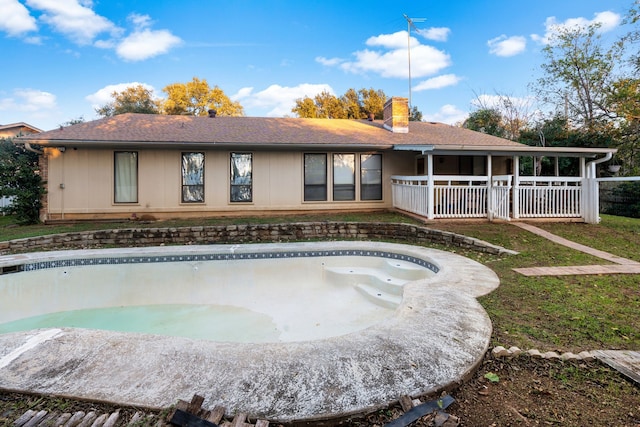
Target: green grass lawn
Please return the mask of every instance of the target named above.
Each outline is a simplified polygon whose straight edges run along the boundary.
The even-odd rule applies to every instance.
[[[640,275],[625,275],[526,277],[515,273],[512,269],[518,267],[604,264],[608,262],[553,243],[508,223],[446,221],[429,223],[428,227],[451,231],[477,238],[517,251],[518,255],[495,256],[453,248],[442,248],[468,256],[492,268],[501,278],[501,287],[479,300],[494,321],[493,345],[517,346],[523,349],[537,348],[542,351],[553,350],[578,352],[583,350],[606,349],[640,349]],[[146,224],[125,222],[106,223],[84,223],[69,225],[16,226],[10,217],[0,217],[0,241],[49,234],[95,229],[106,229],[138,227],[171,227],[222,224],[272,223],[311,221],[354,221],[419,223],[408,217],[393,213],[368,214],[314,215],[252,218],[224,218],[200,220],[165,221]],[[603,216],[602,224],[560,223],[535,223],[540,227],[571,240],[640,262],[640,220],[613,216]]]

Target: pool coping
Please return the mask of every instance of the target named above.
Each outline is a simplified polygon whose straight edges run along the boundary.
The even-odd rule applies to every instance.
[[[402,395],[419,396],[436,393],[459,382],[473,371],[488,349],[491,335],[491,322],[476,298],[496,288],[500,282],[493,271],[472,260],[449,252],[402,244],[361,241],[227,245],[109,249],[105,251],[133,256],[170,253],[180,250],[193,254],[222,250],[238,254],[263,251],[310,250],[320,247],[329,250],[357,250],[393,252],[430,260],[440,271],[432,277],[405,285],[403,301],[392,317],[368,329],[339,337],[307,342],[256,344],[218,343],[153,335],[131,334],[76,329],[42,330],[0,335],[0,386],[7,389],[68,396],[114,403],[159,408],[170,406],[179,399],[187,400],[195,393],[202,395],[210,406],[221,404],[229,409],[284,422],[295,420],[341,417],[386,406]],[[10,262],[60,257],[77,256],[80,251],[61,251],[36,254],[10,255]],[[81,250],[83,257],[105,256],[104,250]],[[36,341],[45,334],[46,340]]]

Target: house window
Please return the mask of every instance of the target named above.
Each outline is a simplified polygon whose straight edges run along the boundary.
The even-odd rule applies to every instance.
[[[362,154],[360,157],[360,200],[382,200],[382,158],[381,154]]]
[[[327,201],[327,155],[323,153],[324,154],[304,154],[304,201]]]
[[[333,154],[333,200],[338,201],[355,200],[355,154]]]
[[[231,179],[230,198],[231,202],[252,202],[252,153],[231,153]]]
[[[200,152],[190,152],[186,153],[182,153],[182,203],[193,203],[204,202],[204,153]]]
[[[115,203],[138,203],[138,152],[114,152],[114,199]]]

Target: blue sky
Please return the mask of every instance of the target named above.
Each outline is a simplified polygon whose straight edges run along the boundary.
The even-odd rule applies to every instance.
[[[0,0],[0,49],[4,61],[0,77],[0,125],[23,121],[47,131],[75,118],[96,119],[95,108],[109,102],[111,93],[132,84],[144,84],[162,98],[162,88],[171,83],[186,83],[195,76],[221,88],[229,96],[243,104],[247,116],[290,116],[296,99],[326,90],[339,96],[350,88],[380,88],[389,96],[409,96],[406,14],[417,21],[411,31],[411,98],[426,120],[450,123],[460,122],[473,108],[472,102],[480,96],[488,101],[497,94],[526,99],[531,95],[526,86],[540,76],[541,51],[550,34],[560,26],[601,22],[604,39],[612,40],[626,30],[621,23],[633,0],[547,0],[527,1],[487,0],[483,1],[451,0],[323,1],[247,0],[241,1],[89,0]]]

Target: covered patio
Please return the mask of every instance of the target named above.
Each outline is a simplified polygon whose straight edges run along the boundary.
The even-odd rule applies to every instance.
[[[393,207],[431,219],[448,218],[482,218],[505,221],[536,218],[560,218],[581,220],[588,223],[599,223],[599,198],[596,166],[611,159],[616,149],[603,148],[514,146],[510,147],[448,147],[444,149],[426,145],[422,146],[395,146],[395,150],[412,151],[416,152],[415,176],[393,175],[391,179]],[[552,160],[552,170],[543,170],[541,160],[545,157]],[[561,159],[566,159],[565,164],[561,167]]]

